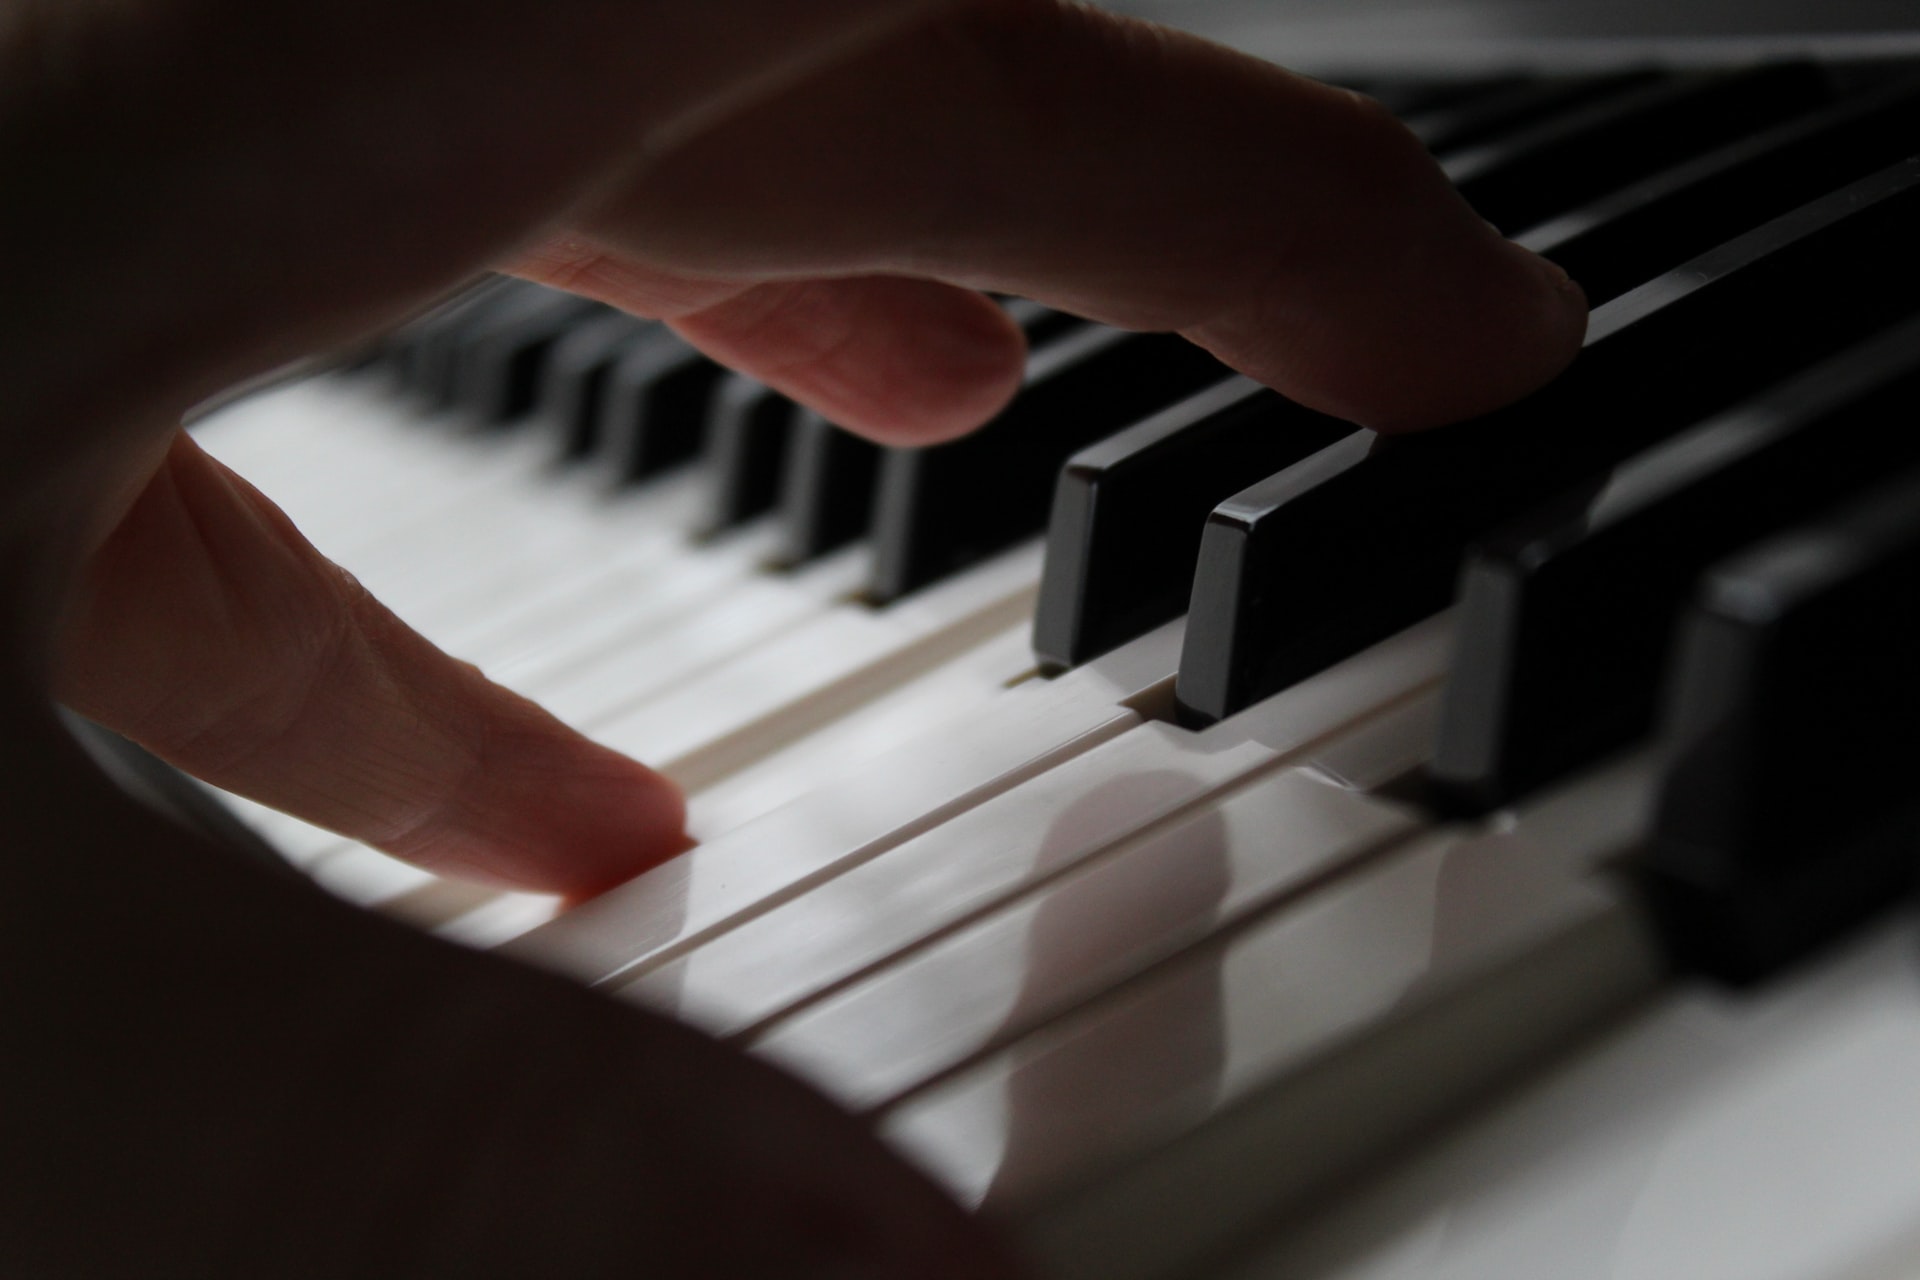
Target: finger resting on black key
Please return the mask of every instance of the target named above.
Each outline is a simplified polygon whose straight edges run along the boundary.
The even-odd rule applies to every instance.
[[[1184,331],[1231,363],[1313,407],[1393,430],[1465,418],[1534,389],[1570,360],[1585,326],[1584,298],[1562,273],[1502,240],[1453,191],[1418,142],[1374,103],[1192,38],[1075,6],[999,3],[972,6],[873,49],[852,63],[716,125],[651,165],[581,217],[594,238],[634,258],[734,280],[916,275],[1025,296],[1128,328]]]

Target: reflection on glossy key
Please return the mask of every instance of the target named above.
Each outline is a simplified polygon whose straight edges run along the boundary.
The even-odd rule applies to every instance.
[[[1589,867],[1635,838],[1646,785],[1644,762],[1554,799],[1502,831],[1429,836],[1153,973],[902,1104],[885,1120],[884,1133],[963,1199],[1011,1220],[1053,1276],[1127,1280],[1165,1274],[1362,1164],[1501,1078],[1655,988],[1664,969],[1632,903],[1586,878]],[[1209,1206],[1204,1216],[1159,1213],[1168,1196]]]
[[[1302,892],[1386,842],[1416,829],[1412,812],[1332,785],[1310,772],[1293,770],[1260,781],[1169,825],[1158,825],[984,921],[773,1027],[754,1041],[755,1051],[797,1071],[853,1109],[872,1109],[996,1044],[1013,1039],[1279,896]],[[1078,819],[1069,812],[1058,825],[1071,826]]]
[[[1915,972],[1911,923],[1904,920],[1769,986],[1759,999],[1689,984],[1584,1050],[1579,1058],[1539,1077],[1335,1201],[1262,1227],[1265,1244],[1211,1280],[1415,1280],[1496,1277],[1662,1280],[1694,1278],[1894,1280],[1920,1273],[1920,1090],[1920,975]]]
[[[1368,709],[1396,700],[1430,683],[1438,675],[1444,629],[1433,626],[1356,660],[1313,688],[1277,698],[1205,735],[1193,735],[1163,724],[1148,725],[1089,752],[910,843],[901,846],[625,987],[622,994],[686,1017],[721,1035],[743,1031],[905,949],[1066,871],[1142,827],[1314,744]]]
[[[689,676],[594,729],[596,736],[615,748],[649,761],[692,790],[710,785],[1030,615],[1040,567],[1038,546],[975,567],[960,577],[881,609],[850,600],[802,618],[726,663]],[[848,584],[865,570],[857,552],[847,552],[808,568],[796,576],[816,578],[850,555]]]
[[[849,761],[844,777],[582,906],[512,949],[527,959],[595,983],[630,979],[725,931],[1141,724],[1141,714],[1124,704],[1169,678],[1180,644],[1180,627],[1176,624],[1057,680],[1025,682],[961,721],[935,726],[912,744],[863,761]]]
[[[1598,307],[1726,239],[1909,155],[1920,132],[1920,87],[1910,80],[1844,101],[1827,110],[1792,120],[1683,163],[1517,235],[1516,241],[1562,266],[1584,289],[1592,306]]]
[[[703,841],[724,833],[809,792],[844,777],[860,763],[908,745],[984,708],[991,700],[1033,676],[1025,623],[1007,629],[976,647],[798,739],[710,787],[696,791],[690,796],[689,831]]]
[[[630,641],[611,644],[603,659],[577,668],[550,684],[539,684],[535,693],[556,716],[591,730],[616,721],[650,696],[737,656],[828,609],[861,581],[865,564],[853,551],[785,578],[756,574],[757,557],[739,566],[742,572],[705,607]],[[765,544],[756,538],[752,545],[756,553]]]

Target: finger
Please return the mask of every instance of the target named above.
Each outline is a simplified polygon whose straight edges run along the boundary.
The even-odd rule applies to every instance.
[[[197,776],[441,872],[582,897],[620,882],[685,849],[683,802],[672,783],[582,737],[538,708],[442,653],[395,618],[306,542],[280,512],[182,434],[120,525],[93,556],[68,623],[57,692],[72,708],[125,734]]]
[[[642,169],[713,119],[925,14],[944,0],[719,0],[693,5],[597,0],[377,0],[215,0],[143,5],[80,0],[11,6],[0,18],[0,157],[15,180],[0,190],[0,243],[34,248],[6,259],[10,302],[36,317],[36,339],[49,351],[86,350],[89,369],[116,368],[114,380],[86,379],[72,362],[8,364],[14,402],[74,422],[126,411],[125,398],[165,395],[186,404],[245,374],[356,335],[407,310],[526,241],[601,185]]]
[[[1036,2],[981,4],[932,23],[707,131],[590,209],[581,229],[613,252],[717,279],[784,279],[902,273],[1024,294],[1130,328],[1181,330],[1245,370],[1312,406],[1382,428],[1425,426],[1490,408],[1538,385],[1570,360],[1584,329],[1584,300],[1556,269],[1504,241],[1463,203],[1414,138],[1372,103],[1202,42],[1082,7]]]
[[[42,704],[14,705],[0,680],[8,786],[0,795],[12,860],[10,942],[18,959],[0,993],[8,1040],[0,1061],[0,1090],[10,1101],[6,1134],[10,1176],[6,1256],[51,1260],[12,1274],[83,1276],[166,1274],[187,1276],[645,1277],[649,1280],[784,1280],[823,1275],[1008,1280],[1014,1273],[984,1231],[845,1112],[740,1052],[560,979],[416,934],[235,862],[230,854],[135,805],[64,740]],[[139,1196],[100,1196],[101,1185],[141,1187]]]
[[[712,357],[762,381],[850,429],[896,444],[927,444],[963,433],[993,416],[1018,389],[1024,365],[1025,339],[1003,309],[976,291],[925,280],[883,276],[748,283],[696,279],[641,263],[573,235],[546,240],[512,264],[515,273],[644,315],[669,319],[680,333]]]

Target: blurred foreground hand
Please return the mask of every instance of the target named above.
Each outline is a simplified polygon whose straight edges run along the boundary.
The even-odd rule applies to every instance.
[[[0,531],[10,627],[0,651],[0,809],[22,889],[6,897],[0,1149],[7,1151],[0,1270],[23,1275],[996,1276],[1004,1265],[977,1229],[849,1122],[789,1083],[686,1032],[487,958],[457,953],[259,876],[122,803],[64,741],[48,710],[54,696],[204,778],[446,873],[583,895],[622,881],[685,848],[681,799],[663,778],[586,740],[420,639],[307,544],[269,501],[198,450],[176,425],[186,407],[236,380],[393,323],[482,269],[500,267],[670,321],[705,350],[857,429],[896,443],[940,440],[987,420],[1018,385],[1022,338],[983,291],[1014,292],[1124,327],[1177,330],[1306,404],[1390,430],[1466,417],[1534,389],[1572,357],[1585,321],[1578,289],[1474,217],[1411,138],[1370,103],[1188,38],[1051,0],[643,3],[639,0],[0,0]]]

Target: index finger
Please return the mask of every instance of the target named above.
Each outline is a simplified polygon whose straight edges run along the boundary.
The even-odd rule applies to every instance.
[[[1127,328],[1182,331],[1232,364],[1312,406],[1374,427],[1411,428],[1467,417],[1532,390],[1569,361],[1584,331],[1585,299],[1558,269],[1500,238],[1453,190],[1417,141],[1375,103],[1197,39],[1091,9],[1035,0],[993,0],[948,14],[699,134],[648,167],[585,215],[585,233],[628,266],[737,282],[901,274],[1023,294]],[[640,298],[750,366],[766,336],[711,332],[704,303]]]

